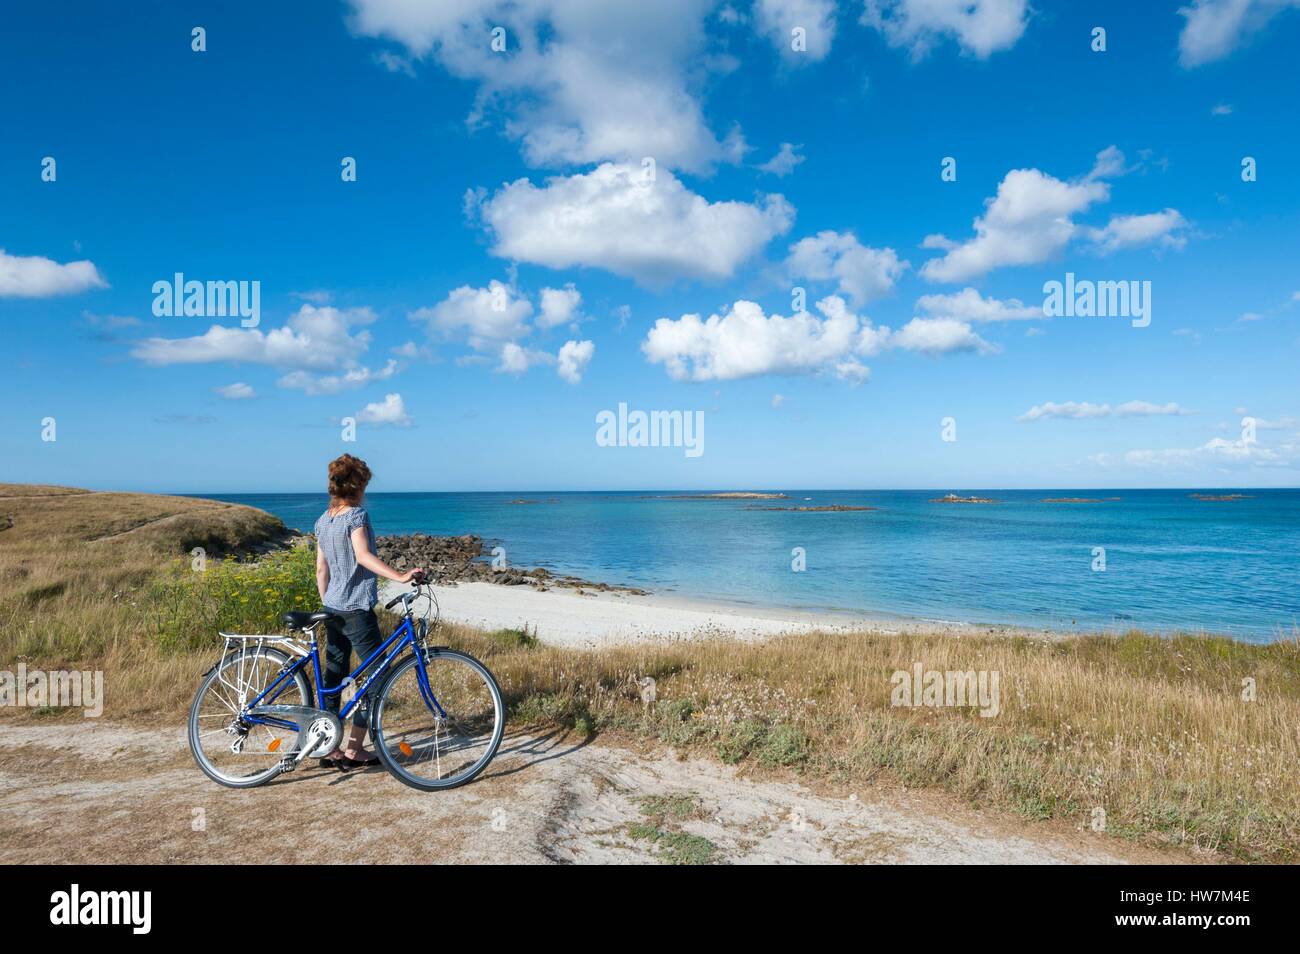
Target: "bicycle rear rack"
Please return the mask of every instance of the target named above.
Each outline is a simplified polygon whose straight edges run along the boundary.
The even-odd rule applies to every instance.
[[[309,656],[309,649],[293,637],[278,635],[246,635],[221,632],[225,644],[222,656],[223,660],[234,652],[242,651],[236,673],[232,673],[237,683],[233,683],[227,678],[226,668],[218,662],[219,670],[218,678],[220,682],[234,693],[242,710],[248,701],[248,688],[245,676],[251,649],[253,655],[263,648],[278,648],[300,657]]]

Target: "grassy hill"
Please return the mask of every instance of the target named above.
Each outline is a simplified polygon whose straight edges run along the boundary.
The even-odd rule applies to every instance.
[[[189,561],[193,548],[202,547],[208,558],[264,553],[287,547],[295,537],[279,519],[250,507],[193,498],[135,493],[100,492],[41,485],[0,484],[0,666],[15,657],[55,668],[145,660],[146,666],[156,654],[150,640],[152,624],[143,602],[151,585],[175,559]]]

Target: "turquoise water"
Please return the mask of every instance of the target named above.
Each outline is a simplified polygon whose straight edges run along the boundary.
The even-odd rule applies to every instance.
[[[567,572],[598,581],[630,584],[683,595],[762,605],[1071,629],[1209,630],[1262,642],[1289,634],[1300,622],[1297,562],[1300,557],[1300,490],[1244,490],[1250,498],[1217,503],[1192,499],[1188,490],[960,491],[999,500],[993,505],[935,505],[932,491],[786,491],[790,499],[777,501],[670,500],[639,493],[376,493],[366,498],[377,534],[478,534],[505,548],[509,563]],[[308,532],[327,501],[320,494],[210,495],[263,509]],[[755,506],[822,506],[837,504],[878,507],[870,511],[817,513],[750,510]],[[1093,504],[1044,504],[1044,497],[1121,498]],[[806,572],[791,571],[793,547],[806,552]],[[1106,569],[1094,572],[1094,547],[1105,548]],[[540,502],[522,505],[509,502],[521,498]]]

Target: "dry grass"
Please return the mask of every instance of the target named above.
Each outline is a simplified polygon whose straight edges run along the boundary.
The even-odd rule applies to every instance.
[[[1300,861],[1300,731],[1300,643],[1293,637],[1263,647],[1205,635],[1162,639],[1138,633],[1057,640],[936,633],[795,636],[758,644],[716,641],[576,651],[449,625],[439,640],[464,647],[487,661],[503,685],[514,722],[551,722],[582,732],[629,733],[752,767],[851,781],[880,780],[953,792],[974,804],[1034,819],[1062,818],[1089,826],[1103,810],[1108,833],[1149,843],[1194,846],[1251,861]],[[220,648],[212,631],[161,644],[156,597],[165,561],[203,539],[237,547],[275,531],[257,511],[180,498],[96,494],[77,497],[0,497],[0,514],[17,511],[17,526],[0,532],[0,669],[23,657],[29,666],[103,668],[108,684],[106,714],[117,718],[149,714],[179,720],[200,674]],[[891,674],[917,664],[936,671],[994,670],[1000,676],[1001,714],[983,719],[973,707],[901,708],[890,705]],[[657,702],[644,705],[632,678],[649,676],[657,682]],[[1257,700],[1243,700],[1243,679],[1254,679]],[[276,597],[257,610],[270,614]]]
[[[203,547],[211,557],[252,548],[287,534],[281,521],[253,508],[191,498],[125,493],[90,493],[66,488],[0,484],[0,550],[0,660],[31,659],[52,667],[89,661],[124,663],[130,659],[151,667],[158,661],[142,615],[142,595],[169,558],[186,557],[196,547]]]

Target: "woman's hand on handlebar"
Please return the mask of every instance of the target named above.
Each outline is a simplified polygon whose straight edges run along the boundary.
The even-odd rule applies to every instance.
[[[422,568],[416,568],[405,573],[397,582],[402,583],[414,583],[418,586],[428,582],[427,576]]]

